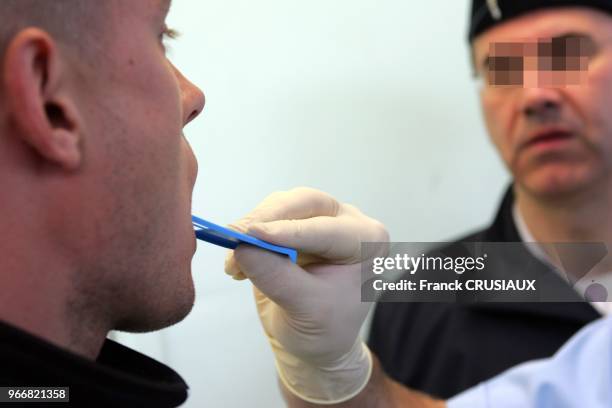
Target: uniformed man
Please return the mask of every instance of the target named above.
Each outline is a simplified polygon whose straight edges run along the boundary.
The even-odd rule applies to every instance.
[[[575,1],[567,0],[495,1],[473,0],[468,37],[475,74],[483,81],[480,98],[488,133],[514,179],[491,226],[458,241],[507,242],[610,242],[612,237],[612,117],[609,113],[612,97],[612,0]],[[430,303],[379,303],[374,316],[369,344],[389,375],[406,385],[446,399],[522,361],[550,356],[571,336],[586,324],[609,312],[605,288],[610,286],[610,262],[605,260],[572,286],[566,279],[566,297],[575,303],[498,303],[476,304]],[[525,254],[540,272],[554,278],[557,262],[544,246],[529,245]],[[597,295],[588,303],[580,301],[589,291]],[[512,259],[508,252],[505,262],[510,266]]]

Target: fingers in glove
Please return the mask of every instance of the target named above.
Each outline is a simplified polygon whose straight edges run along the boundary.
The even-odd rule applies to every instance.
[[[333,262],[344,263],[361,262],[361,242],[388,242],[388,235],[384,226],[376,221],[364,216],[346,215],[335,217],[317,217],[301,220],[285,220],[251,224],[248,233],[262,239],[275,244],[287,246],[298,249],[301,253],[307,253]]]
[[[234,250],[234,257],[240,270],[260,291],[274,302],[280,305],[289,312],[294,307],[298,307],[297,303],[309,298],[316,285],[315,277],[305,271],[286,257],[246,245],[242,245]]]
[[[226,254],[224,269],[226,274],[230,275],[233,279],[238,280],[245,280],[246,276],[244,275],[235,259],[233,249]]]
[[[265,222],[288,219],[302,219],[320,216],[336,216],[340,207],[338,201],[328,194],[318,190],[310,188],[301,187],[284,192],[277,192],[269,196],[259,205],[252,211],[240,220],[230,225],[244,232],[244,228],[253,223],[258,222]]]

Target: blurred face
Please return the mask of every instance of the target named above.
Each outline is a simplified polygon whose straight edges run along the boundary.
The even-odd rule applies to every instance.
[[[82,195],[79,207],[84,209],[80,218],[87,221],[80,227],[94,238],[84,251],[87,255],[84,271],[79,283],[81,290],[107,300],[103,306],[115,322],[118,329],[140,331],[157,329],[181,320],[191,309],[195,298],[190,265],[195,249],[195,240],[190,218],[192,192],[197,172],[196,160],[182,132],[183,127],[203,109],[204,99],[202,92],[184,78],[166,57],[163,42],[168,2],[163,0],[109,1],[110,6],[104,33],[93,47],[99,47],[99,58],[92,66],[84,64],[78,84],[86,131],[84,172],[88,175],[87,186]]]
[[[473,49],[477,72],[485,81],[481,93],[482,108],[489,133],[501,156],[511,172],[519,189],[537,197],[555,197],[600,187],[606,185],[612,166],[612,115],[608,114],[612,102],[612,16],[587,8],[558,8],[534,12],[499,25],[485,32],[474,40]]]

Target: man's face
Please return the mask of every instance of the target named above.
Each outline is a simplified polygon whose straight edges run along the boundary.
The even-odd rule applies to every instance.
[[[571,7],[537,11],[496,26],[475,39],[473,46],[476,69],[486,82],[481,91],[481,99],[486,125],[493,141],[510,170],[519,189],[539,197],[555,197],[571,194],[601,185],[609,178],[612,162],[612,117],[609,113],[612,97],[612,17],[592,9]],[[511,72],[492,72],[502,67],[519,68]]]
[[[168,2],[163,0],[110,1],[109,16],[99,43],[91,46],[99,48],[99,60],[82,70],[82,77],[76,85],[80,92],[85,126],[84,169],[88,184],[80,199],[84,213],[78,218],[90,220],[82,227],[85,236],[95,237],[87,249],[87,265],[78,284],[86,291],[113,301],[104,305],[120,330],[142,331],[156,329],[173,323],[183,318],[193,306],[194,291],[191,273],[191,259],[195,251],[195,240],[190,218],[191,196],[197,173],[197,163],[181,129],[203,109],[204,97],[200,90],[187,81],[166,58],[162,41]]]

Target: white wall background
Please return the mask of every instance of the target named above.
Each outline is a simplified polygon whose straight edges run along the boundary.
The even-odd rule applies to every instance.
[[[447,239],[489,222],[507,177],[487,139],[481,121],[476,89],[471,80],[465,37],[468,1],[416,2],[401,0],[222,0],[175,0],[168,22],[184,34],[171,48],[171,60],[207,93],[206,113],[185,130],[201,165],[194,196],[194,213],[223,224],[236,220],[272,191],[304,185],[323,189],[386,223],[395,241],[433,241]],[[192,314],[183,322],[162,332],[148,335],[118,335],[122,341],[171,365],[186,378],[192,389],[186,407],[281,407],[271,354],[256,315],[249,282],[235,282],[223,273],[224,250],[200,243],[192,266],[198,297]]]

